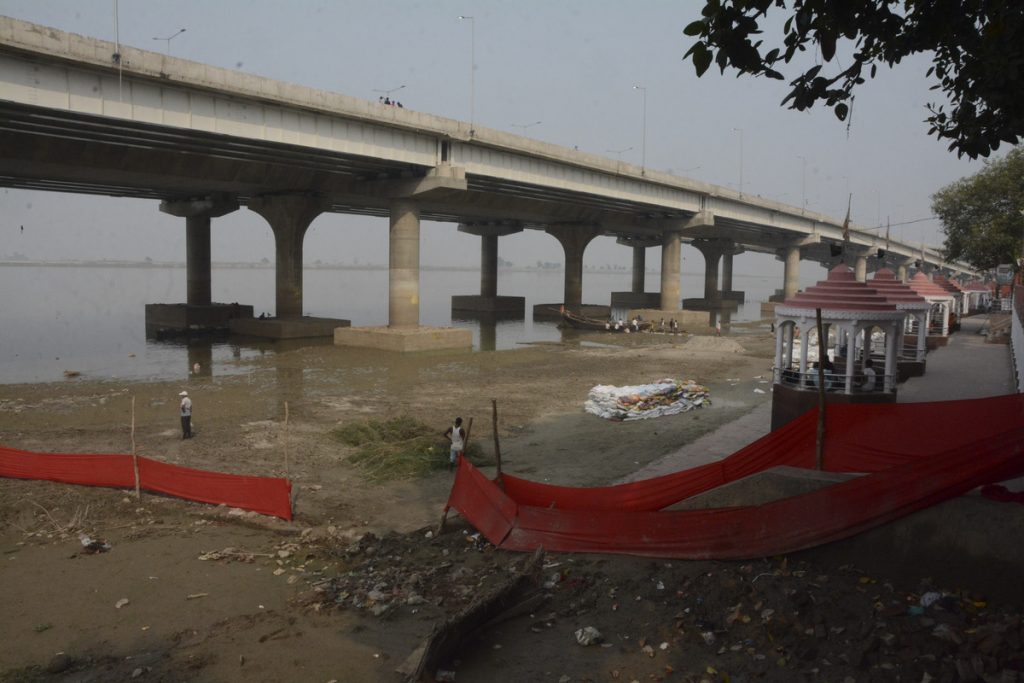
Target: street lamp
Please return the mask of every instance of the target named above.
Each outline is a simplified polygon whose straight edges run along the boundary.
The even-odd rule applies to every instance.
[[[621,157],[622,153],[629,151],[633,149],[632,145],[631,147],[626,148],[619,150],[607,149],[606,152],[611,153],[617,154],[620,161],[621,161]]]
[[[740,162],[739,169],[739,193],[742,198],[743,192],[743,129],[734,127],[732,130],[739,133],[739,138],[740,144],[739,148],[740,154],[739,158]]]
[[[373,92],[384,93],[384,97],[390,100],[390,95],[392,93],[405,88],[407,86],[404,84],[395,88],[389,89],[374,89]]]
[[[166,54],[169,55],[169,51],[170,41],[182,33],[186,32],[186,28],[182,28],[168,37],[153,37],[153,40],[162,40],[166,41]]]
[[[634,84],[633,89],[642,91],[643,97],[643,110],[642,114],[643,118],[642,147],[642,172],[643,174],[646,164],[646,113],[647,107],[646,103],[647,99],[647,87]]]
[[[801,210],[803,211],[806,207],[806,157],[799,155],[796,157],[802,161],[802,201]]]
[[[470,71],[471,75],[470,90],[470,135],[474,135],[475,107],[475,19],[473,16],[459,15],[458,19],[469,21],[471,28],[471,58]]]
[[[524,124],[519,124],[513,123],[509,125],[522,129],[522,132],[525,133],[525,130],[533,126],[538,125],[542,123],[541,121],[535,121],[535,122]]]

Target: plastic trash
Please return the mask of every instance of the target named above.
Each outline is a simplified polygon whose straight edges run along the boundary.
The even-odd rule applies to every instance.
[[[603,637],[599,630],[596,627],[588,626],[575,631],[575,636],[577,641],[580,645],[587,646],[598,644],[602,641]]]

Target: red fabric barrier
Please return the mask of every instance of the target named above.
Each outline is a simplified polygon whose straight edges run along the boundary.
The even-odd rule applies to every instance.
[[[223,504],[291,520],[291,485],[288,479],[227,474],[187,468],[138,457],[140,488],[185,499],[214,504]],[[133,488],[135,484],[132,456],[121,454],[45,454],[0,447],[0,477],[46,480],[74,484],[123,488]]]
[[[1024,475],[1024,396],[923,404],[830,406],[828,410],[825,454],[826,470],[871,473],[817,491],[757,506],[688,511],[661,510],[694,494],[778,465],[814,467],[815,410],[719,462],[642,482],[592,489],[547,486],[504,475],[504,492],[466,461],[461,462],[448,504],[458,510],[494,544],[505,549],[531,551],[539,547],[558,552],[602,552],[691,559],[742,559],[787,553],[844,538],[964,493],[981,485]]]

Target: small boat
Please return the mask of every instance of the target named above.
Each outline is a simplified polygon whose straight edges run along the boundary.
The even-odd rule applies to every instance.
[[[577,329],[612,332],[622,332],[622,333],[651,331],[653,323],[645,321],[640,321],[635,324],[630,322],[621,322],[599,320],[572,313],[566,309],[562,314],[565,325]]]

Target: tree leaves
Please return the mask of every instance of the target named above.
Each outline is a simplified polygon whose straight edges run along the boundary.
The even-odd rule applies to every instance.
[[[824,63],[831,63],[838,52],[840,39],[853,42],[852,64],[829,75],[819,75],[823,65],[815,65],[790,80],[791,89],[782,102],[801,111],[819,103],[832,108],[838,119],[845,120],[850,112],[847,105],[856,87],[864,82],[863,70],[869,66],[870,79],[876,76],[878,63],[893,66],[908,56],[923,52],[934,55],[927,77],[935,80],[933,89],[944,94],[949,112],[941,105],[928,104],[928,134],[950,142],[950,149],[961,156],[987,156],[1005,142],[1016,144],[1024,134],[1024,12],[1019,0],[944,0],[940,2],[898,0],[705,0],[701,18],[685,26],[684,34],[698,39],[683,58],[692,60],[698,75],[703,75],[714,61],[723,72],[730,67],[739,74],[785,79],[778,63],[790,64],[796,54],[816,46]],[[772,8],[787,12],[779,47],[765,46],[760,23]],[[761,47],[770,47],[763,57]]]

